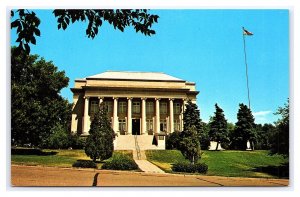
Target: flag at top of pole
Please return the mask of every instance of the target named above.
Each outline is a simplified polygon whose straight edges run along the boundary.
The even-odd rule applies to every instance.
[[[245,35],[252,36],[253,34],[253,33],[247,30],[243,27],[243,34]]]

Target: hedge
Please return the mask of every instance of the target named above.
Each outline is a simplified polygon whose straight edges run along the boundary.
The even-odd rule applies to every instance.
[[[115,154],[117,155],[113,155],[113,157],[105,163],[102,165],[102,169],[120,170],[137,170],[138,168],[137,164],[136,164],[132,158],[126,155],[120,154]]]
[[[188,163],[184,162],[186,163],[181,162],[183,163],[177,163],[173,164],[172,169],[175,172],[179,172],[196,173],[196,172],[199,173],[206,174],[208,170],[208,166],[204,163],[195,163],[197,164]]]

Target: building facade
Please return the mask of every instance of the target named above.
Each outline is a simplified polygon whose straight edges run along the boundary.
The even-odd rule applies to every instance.
[[[142,135],[167,134],[176,131],[181,131],[183,128],[183,114],[185,103],[189,100],[196,103],[196,97],[199,92],[195,89],[195,83],[186,81],[163,73],[155,72],[124,72],[109,71],[81,79],[76,79],[74,88],[70,88],[73,93],[73,104],[71,129],[73,133],[78,133],[82,135],[88,135],[92,118],[98,108],[98,105],[102,103],[107,107],[108,115],[113,129],[118,136],[125,135]]]

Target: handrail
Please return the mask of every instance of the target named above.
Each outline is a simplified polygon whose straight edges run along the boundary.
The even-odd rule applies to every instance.
[[[137,159],[140,160],[141,158],[140,148],[138,144],[137,135],[134,135],[135,143],[135,147],[137,154]]]

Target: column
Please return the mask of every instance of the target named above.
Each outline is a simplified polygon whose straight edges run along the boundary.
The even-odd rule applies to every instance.
[[[141,135],[146,134],[146,98],[141,98],[142,102],[142,116],[141,120],[142,118],[142,124],[141,122],[142,126],[142,129],[141,134],[143,134]]]
[[[118,130],[118,113],[117,115],[118,109],[117,111],[118,107],[118,98],[114,97],[113,98],[114,102],[113,109],[113,129],[116,133]]]
[[[78,96],[74,97],[76,96],[73,97],[72,113],[71,129],[71,132],[74,134],[78,132],[78,128],[77,127],[78,123],[77,114],[74,110],[78,100]]]
[[[185,115],[183,115],[186,108],[185,106],[186,104],[186,99],[182,99],[182,105],[180,117],[180,130],[183,131],[184,127],[183,120],[183,116]]]
[[[169,129],[170,133],[172,133],[174,132],[174,119],[173,104],[173,100],[175,99],[171,98],[169,100],[170,112],[170,116],[169,120],[170,130]]]
[[[155,98],[156,102],[156,119],[155,124],[156,130],[155,128],[155,133],[159,133],[160,131],[160,111],[159,100],[160,100],[159,98]]]
[[[127,108],[128,106],[127,115],[127,133],[130,134],[132,133],[132,98],[126,98],[128,99],[128,103]]]
[[[89,111],[89,97],[85,96],[84,99],[85,99],[84,110],[83,125],[83,133],[81,134],[86,135],[90,134],[88,133],[89,129],[89,118],[90,118],[88,113]]]

